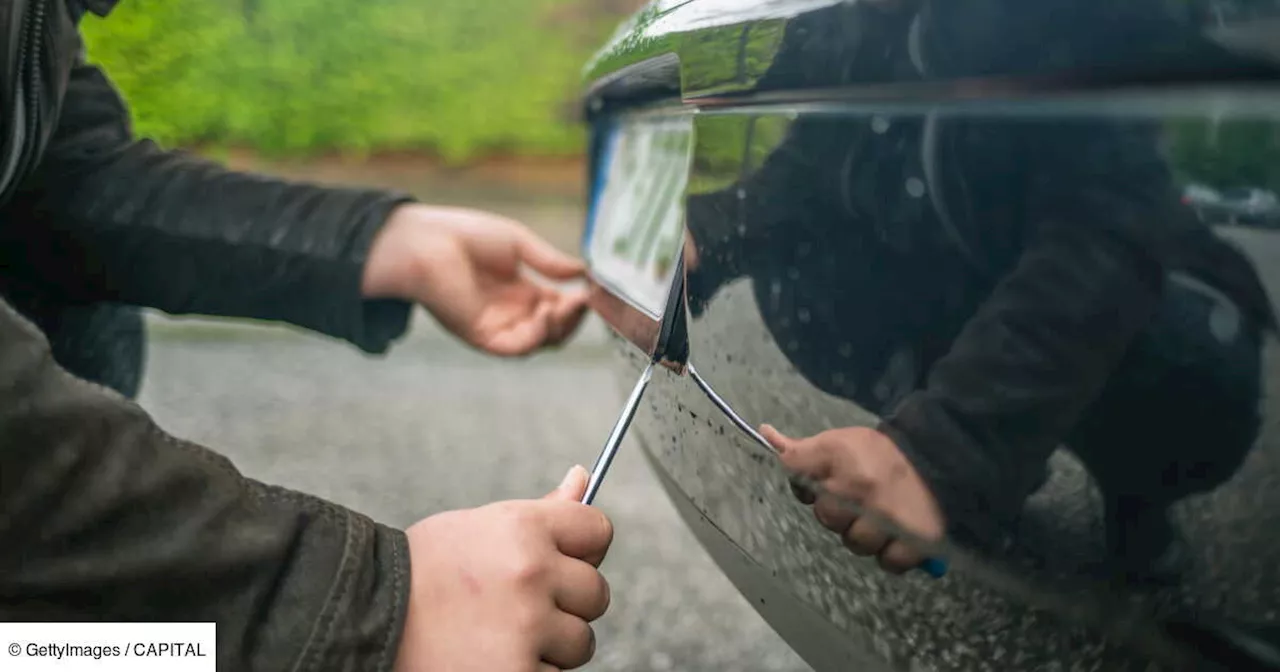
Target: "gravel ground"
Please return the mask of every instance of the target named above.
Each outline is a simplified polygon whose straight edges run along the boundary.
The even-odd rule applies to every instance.
[[[572,463],[590,465],[622,402],[600,323],[591,322],[576,341],[561,350],[524,361],[500,361],[477,355],[455,342],[426,319],[419,320],[410,337],[385,358],[367,358],[343,344],[281,328],[156,318],[142,403],[173,433],[205,443],[229,456],[249,476],[322,495],[394,526],[405,526],[433,512],[511,498],[538,496],[551,489]],[[635,445],[625,445],[597,502],[616,523],[616,540],[603,570],[615,592],[612,610],[598,624],[599,649],[595,661],[585,669],[597,671],[702,670],[803,671],[809,669],[761,619],[717,569],[675,513]]]

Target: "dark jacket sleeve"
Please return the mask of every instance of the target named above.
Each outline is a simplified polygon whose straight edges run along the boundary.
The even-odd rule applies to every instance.
[[[45,338],[5,303],[0,303],[0,596],[0,621],[216,621],[219,669],[384,671],[392,668],[404,622],[409,584],[409,563],[405,535],[329,502],[246,479],[222,456],[164,434],[140,408],[117,395],[67,374],[52,361]]]
[[[110,301],[151,307],[175,314],[199,314],[284,321],[350,342],[367,351],[383,352],[406,328],[412,306],[405,302],[364,300],[359,287],[370,244],[393,208],[413,199],[406,195],[367,189],[321,187],[237,172],[184,153],[160,150],[154,143],[132,137],[128,110],[102,71],[81,62],[72,72],[59,125],[38,170],[19,196],[11,231],[8,249],[22,249],[20,258],[6,259],[11,272],[21,273],[40,285],[35,289],[70,302]]]
[[[902,448],[932,488],[956,536],[981,545],[998,543],[1019,510],[1051,453],[1060,445],[1099,394],[1159,305],[1168,264],[1179,241],[1197,230],[1177,201],[1166,168],[1145,127],[1110,129],[1086,126],[1055,128],[1056,141],[1027,142],[1025,146],[1051,158],[1026,165],[1040,167],[1027,196],[1034,201],[1027,243],[1012,270],[1004,275],[931,371],[923,387],[909,395],[883,419],[880,428]]]
[[[1119,246],[1107,245],[1078,230],[1059,228],[1043,234],[960,333],[948,354],[934,366],[923,388],[909,395],[883,420],[880,429],[896,441],[930,485],[957,536],[982,545],[996,542],[1019,509],[1046,461],[1102,389],[1140,329],[1149,321],[1159,296],[1159,270],[1132,261],[1132,255]]]

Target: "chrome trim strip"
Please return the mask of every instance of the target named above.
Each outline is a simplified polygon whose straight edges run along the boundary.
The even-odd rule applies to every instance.
[[[687,362],[686,370],[695,383],[715,406],[736,426],[758,444],[770,452],[777,455],[777,450],[757,431],[738,414],[709,384],[697,371],[692,362]]]

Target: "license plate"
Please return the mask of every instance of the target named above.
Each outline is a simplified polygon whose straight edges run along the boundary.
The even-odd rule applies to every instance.
[[[684,203],[693,143],[692,117],[645,117],[616,122],[603,140],[583,245],[585,258],[594,279],[612,293],[654,319],[660,319],[666,303],[684,238]]]

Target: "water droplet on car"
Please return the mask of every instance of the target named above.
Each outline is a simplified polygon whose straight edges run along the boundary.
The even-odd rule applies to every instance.
[[[851,357],[853,349],[851,344],[847,342],[841,343],[838,347],[838,352],[841,357],[847,358]]]
[[[909,196],[913,198],[919,198],[925,195],[926,188],[924,183],[920,178],[913,177],[906,180],[905,188]]]
[[[797,316],[801,324],[809,324],[811,316],[809,310],[805,308],[800,308],[798,311]]]
[[[737,227],[737,232],[739,236],[745,236],[746,232],[746,228],[745,224],[739,224]]]
[[[745,200],[747,195],[745,188],[739,187],[736,191],[737,198],[740,200]]]
[[[795,339],[788,341],[786,347],[788,351],[794,352],[799,349],[799,344]]]
[[[788,278],[792,280],[797,280],[800,276],[800,272],[798,268],[790,267],[787,272]]]
[[[1219,303],[1212,310],[1209,317],[1209,328],[1212,335],[1223,345],[1228,345],[1234,342],[1239,335],[1241,318],[1239,312],[1233,305],[1225,303]]]
[[[801,242],[797,247],[797,252],[799,257],[805,257],[809,255],[812,249],[812,245],[808,242]]]
[[[882,116],[873,116],[871,120],[871,127],[874,133],[879,134],[884,134],[890,128],[890,121],[886,118]]]

